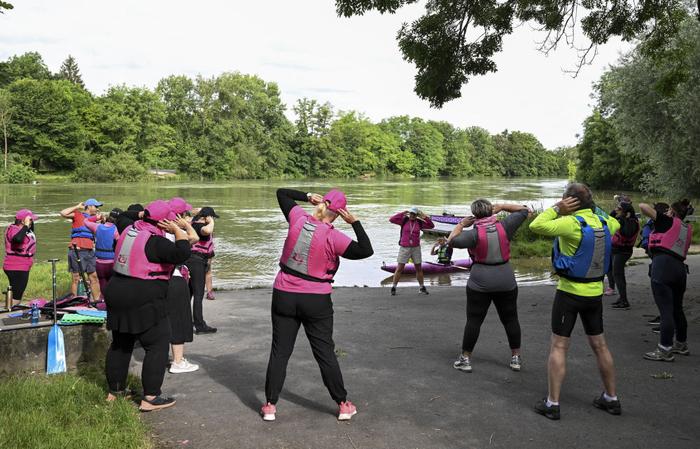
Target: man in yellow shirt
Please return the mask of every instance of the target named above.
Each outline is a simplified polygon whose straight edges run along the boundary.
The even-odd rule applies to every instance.
[[[608,269],[611,251],[611,236],[621,227],[617,221],[595,206],[590,189],[583,184],[573,183],[568,186],[560,202],[540,214],[529,226],[532,231],[541,235],[555,237],[553,264],[560,277],[552,310],[552,335],[548,366],[548,397],[535,405],[535,411],[551,419],[558,420],[560,416],[559,397],[566,370],[566,356],[572,330],[579,315],[590,345],[596,357],[605,392],[594,400],[594,405],[615,415],[621,414],[621,406],[615,391],[615,371],[612,357],[603,334],[602,308],[603,278]]]

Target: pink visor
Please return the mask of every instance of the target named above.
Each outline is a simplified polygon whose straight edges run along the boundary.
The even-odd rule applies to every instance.
[[[38,218],[31,210],[27,209],[22,209],[16,212],[15,218],[18,220],[24,220],[28,215],[34,222]]]
[[[345,194],[341,191],[334,189],[330,191],[323,197],[323,201],[328,204],[328,209],[332,211],[337,213],[339,209],[345,209],[347,205],[347,200]]]
[[[163,200],[155,200],[147,205],[144,210],[148,212],[148,218],[155,221],[168,220],[174,220],[177,218],[175,214],[171,209],[169,203]]]

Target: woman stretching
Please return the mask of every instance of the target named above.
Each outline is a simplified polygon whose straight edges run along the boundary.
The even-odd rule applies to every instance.
[[[636,216],[635,211],[631,203],[625,202],[621,202],[613,212],[611,216],[617,219],[620,224],[620,229],[612,236],[612,257],[611,270],[615,286],[619,293],[619,300],[611,305],[613,309],[624,310],[628,310],[630,306],[627,295],[625,271],[625,264],[632,256],[634,247],[640,231],[639,221]]]
[[[13,302],[13,306],[20,304],[29,279],[29,273],[33,264],[33,259],[36,249],[36,239],[34,233],[34,220],[38,217],[28,209],[23,209],[16,212],[14,223],[9,225],[5,234],[5,257],[3,263],[3,269],[8,278],[12,292]]]
[[[471,356],[479,335],[481,326],[486,316],[492,301],[506,332],[511,351],[510,368],[515,371],[520,371],[521,365],[520,347],[521,343],[521,331],[517,313],[517,299],[518,291],[513,269],[509,262],[510,254],[510,242],[519,227],[530,214],[526,206],[513,204],[493,205],[488,200],[480,199],[472,203],[471,210],[472,216],[466,218],[453,230],[448,239],[450,245],[457,248],[468,248],[473,264],[466,289],[467,297],[467,321],[464,332],[461,356],[453,363],[454,368],[466,372],[472,372]],[[495,214],[503,211],[511,214],[503,220],[498,222]],[[472,225],[473,229],[462,233],[464,228]]]
[[[333,278],[339,267],[339,258],[362,259],[369,257],[373,254],[372,246],[360,222],[346,210],[347,201],[344,193],[332,189],[325,196],[280,188],[277,192],[278,202],[289,226],[280,262],[280,269],[274,282],[271,311],[273,332],[271,350],[265,384],[266,402],[261,411],[265,421],[275,420],[276,404],[285,379],[287,364],[292,353],[299,328],[303,325],[314,356],[320,368],[323,381],[331,396],[339,406],[338,420],[349,420],[356,412],[356,407],[348,400],[340,368],[334,351],[333,332],[333,308],[331,296]],[[356,242],[333,227],[332,223],[339,215],[352,227],[357,237]],[[316,207],[312,215],[297,205],[295,201],[308,201]]]

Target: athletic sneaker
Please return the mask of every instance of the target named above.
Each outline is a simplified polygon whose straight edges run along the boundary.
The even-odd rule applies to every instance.
[[[658,326],[660,323],[660,316],[655,316],[657,317],[653,318],[647,322],[649,325]]]
[[[690,355],[690,354],[687,342],[685,342],[681,343],[676,341],[672,347],[670,351],[674,354],[678,354],[687,356]]]
[[[427,295],[430,293],[427,290],[425,286],[421,286],[419,290],[419,292],[424,294]]]
[[[262,406],[261,411],[262,416],[264,421],[275,421],[276,407],[275,405],[268,402],[266,404]]]
[[[209,300],[215,300],[215,295],[213,289],[212,291],[208,291],[206,297]]]
[[[651,329],[652,332],[656,334],[660,334],[660,328],[661,327],[657,326]]]
[[[350,420],[357,412],[356,408],[350,401],[346,401],[339,404],[338,420],[342,421],[346,420]]]
[[[510,369],[514,371],[520,371],[521,369],[521,363],[522,363],[520,355],[513,355],[510,362]]]
[[[159,396],[157,396],[153,399],[149,400],[144,397],[142,398],[142,402],[139,407],[140,412],[146,412],[155,411],[170,407],[175,405],[176,401],[172,398]]]
[[[168,372],[175,374],[193,372],[199,369],[199,365],[191,363],[183,357],[179,363],[175,362],[172,362]]]
[[[601,395],[593,400],[594,406],[598,408],[606,411],[611,414],[616,415],[621,415],[621,405],[619,400],[613,400],[609,401],[605,399],[604,394],[605,393],[601,393]]]
[[[611,305],[612,309],[621,310],[629,310],[631,307],[628,301],[626,300],[621,300]]]
[[[616,294],[616,290],[609,287],[605,289],[604,295],[607,296],[612,296]]]
[[[643,357],[648,360],[656,361],[660,361],[673,362],[675,358],[673,354],[671,349],[665,350],[657,345],[657,348],[653,351],[645,353]]]
[[[470,357],[466,357],[462,355],[460,355],[458,360],[453,363],[453,367],[461,371],[471,373],[472,371],[472,367],[470,359]]]
[[[545,398],[536,403],[534,407],[535,412],[548,418],[552,420],[560,420],[560,406],[558,405],[547,406],[547,399]]]
[[[392,296],[396,296],[396,287],[392,287],[391,290],[391,294]]]

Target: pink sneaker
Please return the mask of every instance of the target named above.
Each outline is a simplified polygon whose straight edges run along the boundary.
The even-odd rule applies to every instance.
[[[612,296],[616,294],[616,293],[615,289],[609,288],[609,287],[605,289],[604,295],[607,296]]]
[[[261,412],[264,421],[275,421],[276,407],[275,405],[268,402],[266,404],[262,406]]]
[[[208,291],[206,296],[208,300],[215,300],[215,297],[213,289],[212,291]]]
[[[357,408],[349,401],[341,402],[339,405],[338,420],[350,420],[352,416],[354,416],[357,412]]]

